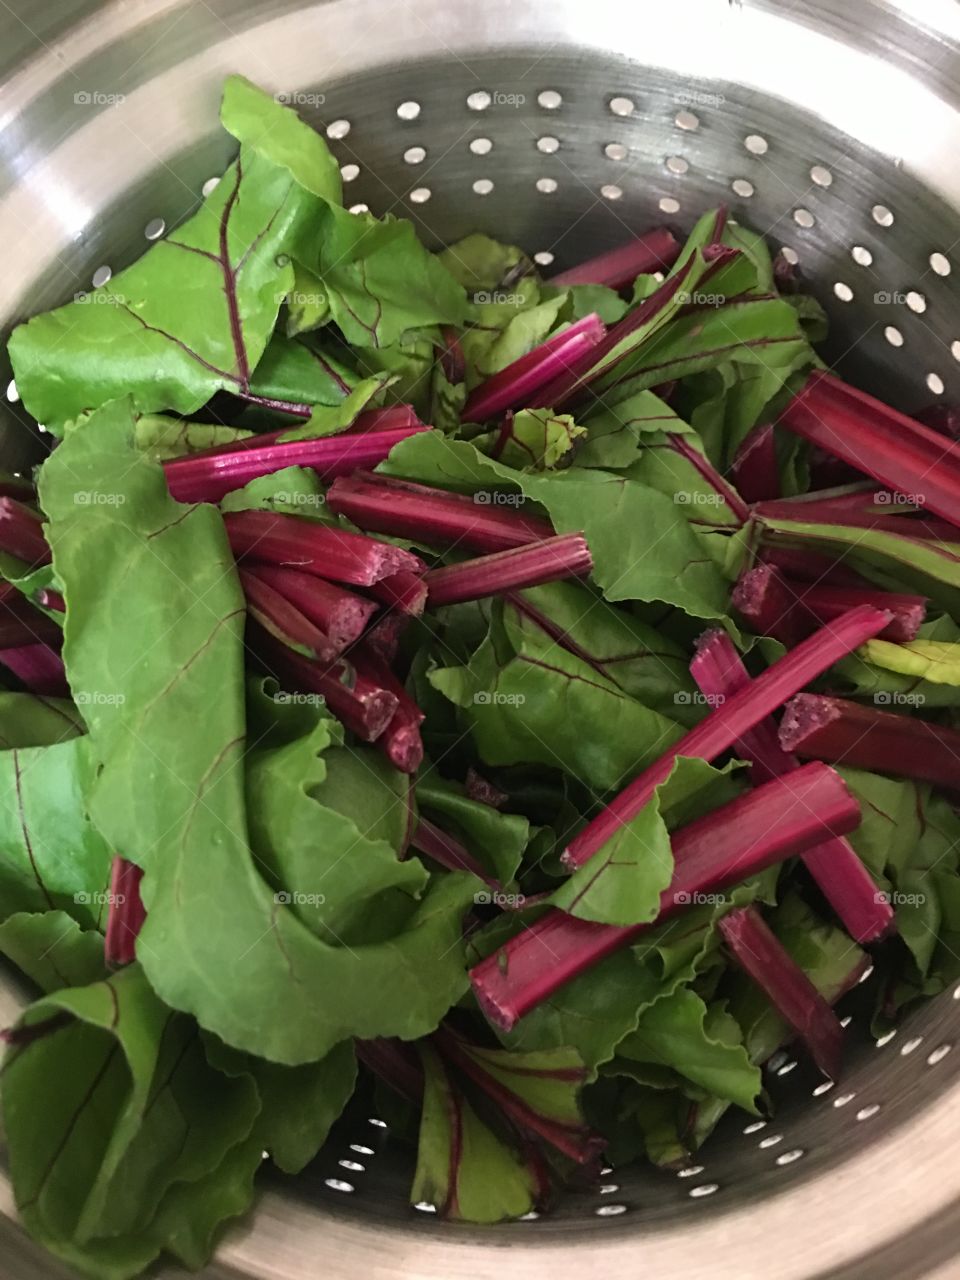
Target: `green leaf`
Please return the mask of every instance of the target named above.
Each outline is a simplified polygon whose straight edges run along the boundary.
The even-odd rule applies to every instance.
[[[252,432],[227,426],[188,421],[163,415],[145,414],[139,417],[136,423],[136,446],[154,461],[163,461],[204,451],[211,448],[234,443],[251,437]]]
[[[429,682],[462,708],[482,760],[495,765],[538,763],[563,770],[599,792],[609,791],[657,757],[681,733],[680,726],[625,694],[619,686],[564,649],[527,616],[508,606],[503,613],[510,650],[499,660],[489,636],[466,667],[442,668],[429,673]]]
[[[255,1083],[262,1107],[254,1129],[259,1150],[266,1150],[277,1167],[287,1174],[299,1174],[317,1154],[353,1093],[356,1084],[357,1066],[352,1041],[344,1041],[319,1061],[292,1067],[282,1066],[236,1052],[213,1037],[208,1036],[203,1039],[210,1064],[232,1077],[248,1077]]]
[[[388,216],[380,222],[370,214],[352,214],[331,205],[320,213],[317,231],[317,261],[307,263],[315,269],[329,298],[331,314],[347,341],[357,347],[388,347],[397,343],[406,332],[437,324],[463,324],[468,304],[463,290],[438,257],[428,252],[419,242],[413,223]]]
[[[453,1082],[442,1060],[433,1048],[425,1044],[418,1046],[424,1070],[424,1094],[416,1171],[410,1201],[434,1204],[441,1216],[477,1223],[490,1223],[517,1217],[532,1210],[538,1185],[532,1171],[480,1119]]]
[[[251,379],[249,390],[251,394],[271,400],[326,406],[338,406],[357,389],[359,380],[356,374],[314,341],[275,334],[271,339]],[[309,434],[317,436],[331,432],[317,429]],[[377,379],[376,390],[381,388],[384,379]],[[304,431],[303,426],[291,430]]]
[[[291,427],[282,434],[280,441],[304,440],[336,434],[348,428],[360,413],[375,402],[389,383],[387,375],[378,374],[357,383],[345,398],[338,403],[328,406],[316,405],[306,423]]]
[[[44,697],[22,692],[0,692],[0,748],[48,746],[75,737],[83,732],[83,723],[79,712],[69,700]]]
[[[535,267],[522,249],[501,243],[481,233],[472,233],[443,250],[437,258],[470,295],[477,291],[491,291],[518,282],[524,277],[535,275]]]
[[[47,911],[42,913],[17,913],[6,919],[0,926],[0,951],[43,991],[53,992],[65,987],[85,986],[106,978],[103,935],[97,930],[83,930],[74,918],[62,911]]]
[[[399,1035],[407,1039],[428,1033],[466,988],[460,919],[478,884],[460,873],[439,877],[391,934],[345,947],[328,945],[312,933],[263,878],[248,845],[244,785],[243,603],[220,516],[212,506],[183,507],[169,497],[161,469],[135,452],[130,408],[115,404],[60,445],[44,466],[40,487],[54,556],[69,604],[64,656],[74,688],[107,689],[122,697],[84,707],[100,771],[90,793],[91,814],[113,850],[144,867],[143,896],[148,915],[137,948],[153,987],[169,1006],[188,1012],[229,1044],[286,1065],[317,1060],[348,1036]],[[78,507],[73,500],[77,487],[122,494],[124,502]]]
[[[641,1015],[637,1029],[626,1037],[617,1048],[618,1056],[670,1067],[709,1092],[756,1113],[756,1099],[762,1088],[761,1073],[746,1055],[739,1023],[720,1005],[708,1005],[691,989],[683,987],[653,1005]]]
[[[553,905],[577,917],[614,925],[627,926],[653,921],[659,913],[661,895],[672,879],[674,862],[668,830],[708,812],[727,789],[725,774],[698,758],[677,757],[668,778],[655,789],[653,797],[630,822],[620,827],[615,836],[555,890],[550,899]]]
[[[585,428],[577,425],[571,415],[554,413],[546,409],[521,411],[505,421],[504,428],[475,438],[473,442],[476,447],[495,456],[498,460],[521,471],[547,471],[569,461],[578,439],[586,434]]]
[[[270,95],[240,75],[230,75],[225,82],[220,114],[223,127],[252,152],[286,171],[300,187],[321,201],[341,204],[342,188],[338,163],[324,141],[316,131],[299,119],[294,111],[283,105],[279,95]]]
[[[628,305],[615,290],[602,285],[589,284],[566,286],[561,290],[548,284],[541,288],[541,299],[545,301],[554,296],[565,296],[565,304],[561,313],[561,319],[566,322],[575,322],[595,312],[606,325],[613,325],[625,315]]]
[[[339,722],[320,714],[311,727],[278,744],[276,733],[271,742],[248,753],[246,765],[247,808],[252,850],[278,892],[278,901],[287,903],[312,931],[331,944],[370,936],[371,902],[377,902],[376,912],[387,910],[382,896],[394,890],[418,898],[429,877],[418,860],[400,861],[397,856],[406,828],[406,807],[398,785],[390,786],[389,770],[375,751],[342,747],[343,732]],[[251,694],[261,705],[253,716],[262,723],[275,703],[258,687]]]
[[[291,339],[326,324],[330,318],[329,300],[323,288],[322,282],[316,274],[300,263],[295,263],[293,285],[286,298],[287,314],[285,328],[286,337]]]
[[[956,686],[960,685],[960,643],[919,639],[898,645],[882,640],[872,640],[863,645],[860,651],[864,659],[885,670],[920,678],[932,683]]]
[[[669,405],[650,390],[643,390],[612,405],[603,403],[584,420],[588,438],[578,447],[577,466],[615,471],[627,469],[638,460],[643,452],[648,435],[658,441],[664,432],[679,434],[693,434],[693,430]]]
[[[112,853],[88,818],[87,799],[96,775],[96,760],[87,737],[73,737],[49,746],[17,748],[0,752],[0,919],[19,912],[64,911],[85,927],[97,927],[105,915]]]
[[[960,535],[955,543],[916,538],[881,530],[796,520],[773,519],[766,515],[754,535],[773,535],[777,541],[794,544],[799,541],[815,550],[824,550],[843,557],[844,563],[866,573],[868,577],[894,590],[904,590],[926,595],[953,617],[960,617]]]
[[[238,489],[231,491],[221,500],[220,507],[225,513],[247,510],[273,510],[281,513],[306,515],[315,520],[333,520],[327,516],[325,490],[315,470],[297,466],[292,466],[254,479]]]
[[[579,655],[600,673],[637,700],[669,717],[685,723],[691,716],[700,719],[702,712],[696,704],[696,688],[689,673],[689,657],[684,648],[625,610],[610,604],[584,584],[567,581],[549,584],[521,592],[520,597],[559,639],[559,644]]]
[[[419,782],[416,789],[418,807],[444,830],[462,841],[492,875],[505,887],[512,883],[520,867],[530,836],[530,822],[519,814],[501,812],[487,804],[470,799],[459,786],[444,780],[434,771],[429,771]]]
[[[489,318],[485,315],[478,326],[466,330],[461,339],[461,348],[467,364],[467,386],[473,388],[531,351],[545,340],[555,328],[566,297],[561,294],[554,299],[518,310],[498,329],[488,323]],[[522,305],[522,294],[514,295]]]
[[[470,444],[425,432],[401,442],[378,471],[472,493],[479,489],[501,489],[524,494],[527,499],[543,505],[558,533],[584,532],[595,563],[594,579],[608,600],[660,600],[677,605],[695,618],[724,618],[728,604],[728,587],[715,564],[707,555],[683,513],[683,508],[643,485],[603,471],[586,471],[576,468],[548,476],[529,476],[483,456]]]
[[[155,244],[137,262],[79,300],[35,318],[13,331],[9,352],[21,398],[30,413],[54,431],[82,412],[129,393],[140,413],[173,410],[186,416],[197,411],[219,390],[244,392],[272,333],[282,301],[292,286],[293,269],[285,255],[291,250],[316,202],[292,181],[288,172],[245,150],[193,216]]]
[[[850,696],[869,696],[878,707],[890,709],[920,707],[934,708],[946,706],[960,706],[960,687],[949,684],[936,683],[911,675],[902,675],[867,660],[865,645],[836,664],[832,670],[838,691]],[[960,641],[960,629],[949,615],[942,615],[922,624],[918,633],[918,639],[953,645]]]
[[[107,980],[44,997],[23,1012],[4,1064],[3,1112],[15,1195],[20,1214],[31,1233],[62,1259],[97,1279],[133,1276],[158,1254],[166,1241],[154,1235],[156,1218],[168,1191],[178,1183],[195,1183],[213,1176],[229,1151],[250,1133],[260,1106],[250,1080],[231,1081],[208,1067],[195,1026],[188,1019],[170,1015],[152,993],[138,966],[130,966]]]

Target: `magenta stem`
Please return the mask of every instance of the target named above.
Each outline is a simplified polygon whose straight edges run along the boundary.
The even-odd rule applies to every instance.
[[[429,603],[435,607],[502,594],[514,590],[534,587],[546,583],[589,574],[593,568],[593,561],[586,541],[582,534],[565,534],[527,545],[428,571],[424,579],[429,595]]]
[[[665,271],[671,267],[679,255],[682,245],[667,228],[657,228],[641,235],[617,248],[601,254],[550,278],[549,284],[562,288],[584,284],[601,285],[618,290],[631,286],[638,275]]]
[[[523,1016],[568,982],[678,912],[698,894],[716,894],[833,835],[845,834],[859,823],[860,809],[836,772],[822,765],[815,774],[806,767],[748,792],[671,836],[675,868],[669,887],[661,894],[659,915],[653,923],[621,927],[584,920],[553,909],[470,970],[474,994],[486,1016],[497,1027],[508,1030]]]

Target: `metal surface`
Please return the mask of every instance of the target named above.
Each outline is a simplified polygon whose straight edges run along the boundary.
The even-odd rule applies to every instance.
[[[832,314],[831,352],[846,373],[911,409],[942,394],[960,400],[960,113],[960,7],[952,0],[821,0],[814,2],[558,0],[326,0],[142,0],[25,4],[0,5],[0,322],[4,325],[89,287],[98,267],[122,268],[145,247],[148,223],[175,224],[229,158],[229,142],[215,129],[218,92],[224,74],[235,69],[280,92],[331,134],[354,202],[411,216],[435,243],[482,228],[564,266],[653,223],[688,225],[703,207],[726,199],[736,216],[797,255],[802,273]],[[315,1166],[296,1182],[271,1177],[255,1217],[230,1232],[208,1276],[234,1280],[304,1280],[313,1276],[475,1280],[578,1277],[597,1267],[611,1280],[644,1274],[677,1278],[812,1277],[945,1280],[958,1274],[960,1098],[960,1001],[948,993],[912,1017],[890,1042],[874,1048],[854,1015],[849,1074],[829,1092],[789,1061],[770,1077],[778,1118],[760,1129],[732,1119],[705,1149],[699,1171],[685,1178],[643,1169],[611,1172],[592,1192],[571,1192],[553,1217],[480,1231],[445,1226],[406,1205],[409,1167],[386,1132],[360,1115],[343,1123]],[[27,1241],[13,1220],[9,1184],[0,1175],[0,1272],[5,1280],[66,1275]],[[37,445],[15,402],[2,404],[4,458],[24,462]],[[0,1022],[8,1021],[23,994],[12,977],[0,984]]]

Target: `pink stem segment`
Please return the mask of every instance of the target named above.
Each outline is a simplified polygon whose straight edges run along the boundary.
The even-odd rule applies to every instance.
[[[465,421],[484,422],[510,409],[526,409],[537,391],[590,352],[605,335],[606,328],[597,314],[591,313],[490,377],[468,396],[462,415]]]
[[[225,515],[224,522],[234,556],[273,565],[299,568],[323,578],[358,586],[367,586],[401,571],[422,572],[424,566],[418,557],[400,548],[357,534],[291,515],[282,515],[264,511],[249,510]]]
[[[565,534],[538,542],[432,570],[425,575],[430,605],[439,606],[497,595],[517,589],[530,588],[550,582],[589,574],[594,567],[586,539],[580,534]]]
[[[348,433],[307,440],[252,445],[250,440],[238,447],[182,457],[166,462],[164,467],[171,496],[183,503],[218,502],[228,493],[258,478],[292,466],[309,467],[326,480],[349,474],[357,469],[370,468],[385,460],[394,446],[413,435],[430,428],[419,426],[399,429]]]
[[[374,742],[387,730],[398,707],[398,699],[393,693],[355,670],[353,666],[341,658],[331,664],[318,663],[303,657],[285,646],[268,633],[261,631],[258,637],[258,654],[283,688],[293,691],[315,694],[344,725],[363,741]]]
[[[307,572],[296,569],[263,564],[253,564],[240,572],[243,580],[255,579],[282,596],[326,636],[335,656],[360,638],[377,607],[374,602]],[[393,578],[385,578],[382,582],[391,582]],[[376,590],[379,584],[373,584],[372,590]]]
[[[656,924],[680,912],[695,894],[718,893],[831,836],[843,834],[858,824],[861,810],[837,774],[824,765],[814,774],[806,767],[751,791],[671,835],[675,871],[669,887],[662,893]],[[485,1015],[495,1026],[507,1030],[566,983],[641,936],[652,924],[619,927],[583,920],[554,909],[535,923],[540,928],[527,928],[471,970],[472,988]]]
[[[10,497],[0,497],[0,550],[32,565],[42,565],[50,562],[51,552],[44,536],[41,518],[17,500]]]
[[[677,756],[695,756],[711,761],[728,749],[750,729],[778,709],[790,697],[848,653],[877,634],[889,623],[889,614],[863,605],[804,641],[707,716],[624,789],[613,802],[574,838],[563,857],[570,868],[582,865],[625,825],[631,821],[650,799],[655,788],[668,777]]]
[[[889,933],[894,923],[894,914],[889,904],[880,898],[871,875],[847,839],[837,837],[807,851],[803,856],[804,864],[851,936],[860,943],[875,941]],[[719,705],[752,683],[737,649],[724,631],[711,631],[701,642],[691,670],[701,691]],[[793,772],[801,766],[779,744],[776,722],[766,719],[744,734],[733,747],[738,755],[752,762],[751,778],[756,785]]]
[[[782,748],[804,759],[819,759],[902,777],[919,779],[953,790],[960,790],[960,732],[914,717],[882,711],[843,699],[806,693],[795,696],[786,706],[778,734]]]
[[[960,448],[940,434],[823,371],[816,371],[779,418],[782,425],[897,492],[903,493],[956,526],[960,524]]]
[[[617,290],[631,286],[638,275],[666,270],[675,262],[682,248],[680,243],[667,228],[658,228],[643,234],[613,250],[608,251],[550,278],[549,284],[562,288],[586,284],[601,285]]]
[[[62,659],[59,653],[45,644],[34,643],[20,647],[0,650],[0,664],[12,672],[29,692],[50,697],[68,697],[70,692]]]
[[[447,548],[461,547],[482,552],[495,552],[540,541],[553,535],[553,528],[544,520],[523,515],[513,509],[498,505],[495,494],[486,491],[470,496],[377,475],[357,474],[334,481],[327,494],[329,509],[363,529]]]
[[[142,869],[122,857],[115,857],[112,864],[109,909],[105,943],[105,959],[108,967],[118,968],[134,962],[136,958],[136,941],[146,917],[140,893],[140,886],[143,876]]]
[[[836,1080],[840,1074],[843,1028],[831,1007],[778,940],[754,906],[732,910],[720,920],[719,929],[734,959],[763,992],[776,1010],[807,1046],[817,1066],[829,1079]]]
[[[424,752],[420,729],[424,714],[409,695],[405,688],[376,653],[360,643],[352,652],[351,656],[358,675],[371,684],[387,691],[396,699],[396,709],[384,732],[377,739],[378,745],[394,767],[407,774],[414,774],[422,762]]]

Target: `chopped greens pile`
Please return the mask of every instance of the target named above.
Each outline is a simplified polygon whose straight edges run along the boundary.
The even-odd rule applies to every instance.
[[[682,242],[662,228],[545,281],[523,250],[475,233],[435,254],[404,220],[345,210],[337,164],[322,138],[272,97],[231,76],[221,114],[239,155],[198,210],[103,287],[14,329],[8,347],[23,408],[56,442],[34,477],[0,480],[0,953],[33,992],[6,1031],[0,1098],[16,1203],[29,1233],[82,1276],[127,1280],[164,1255],[200,1268],[226,1224],[251,1208],[263,1158],[292,1175],[312,1161],[351,1098],[386,1118],[388,1141],[411,1144],[411,1197],[449,1218],[489,1224],[549,1207],[568,1182],[638,1158],[682,1168],[730,1108],[767,1115],[763,1063],[793,1041],[830,1078],[843,1071],[842,1027],[833,1006],[874,966],[877,1031],[960,975],[960,445],[839,381],[814,354],[825,317],[758,236],[710,210]]]

